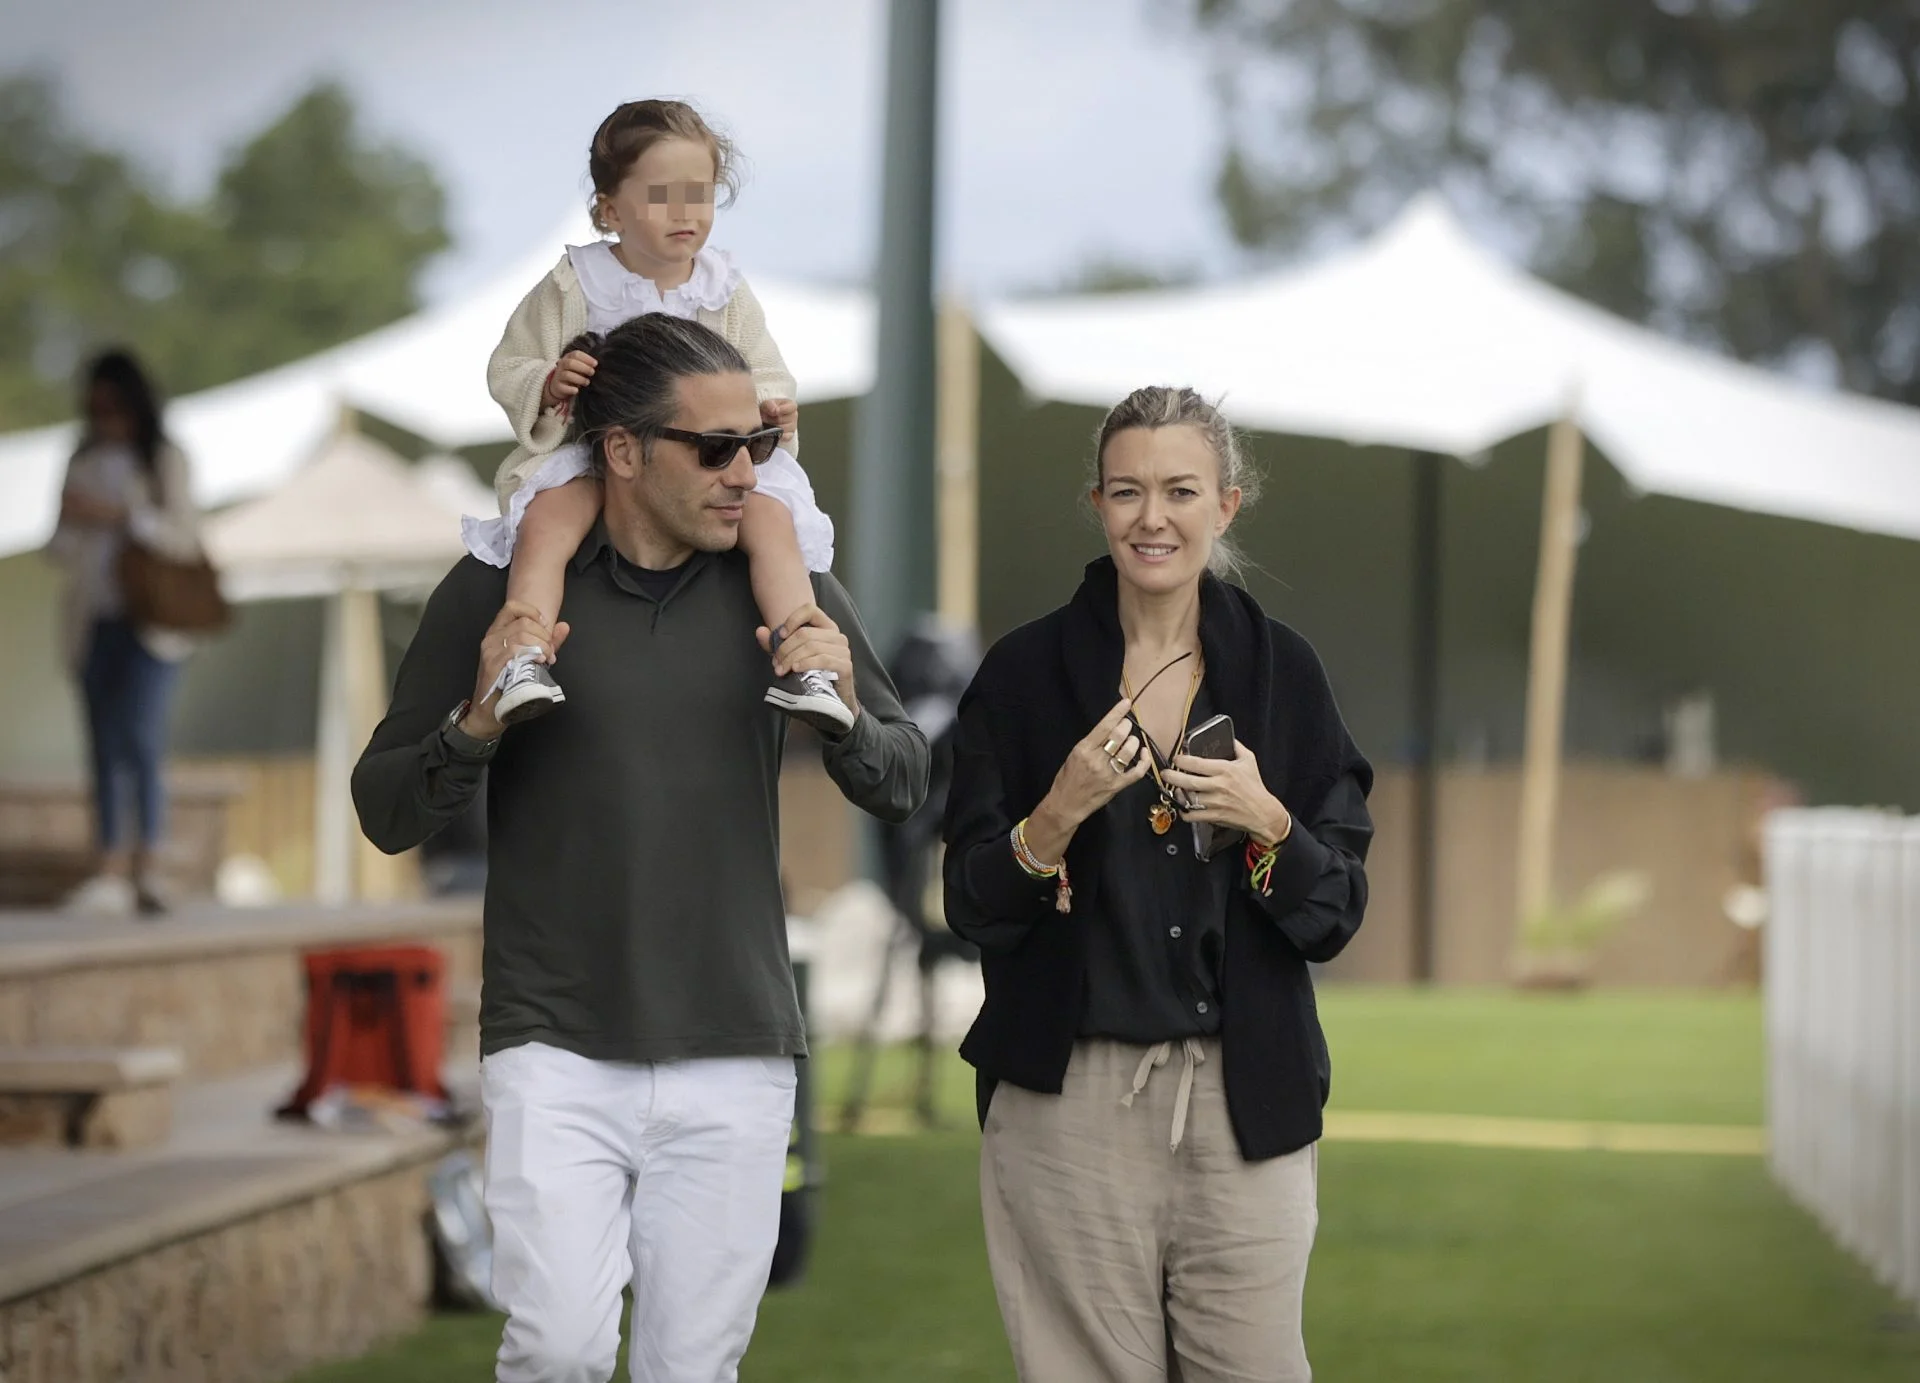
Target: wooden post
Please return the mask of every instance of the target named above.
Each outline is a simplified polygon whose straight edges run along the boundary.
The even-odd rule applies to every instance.
[[[350,901],[354,890],[354,836],[349,777],[353,760],[348,643],[350,638],[349,591],[340,591],[328,597],[324,616],[316,741],[313,870],[314,896],[322,903],[338,905]]]
[[[345,694],[349,738],[339,773],[350,783],[351,770],[386,710],[391,689],[387,672],[379,593],[358,588],[347,593]],[[347,804],[348,828],[354,843],[355,896],[362,901],[389,901],[419,897],[421,892],[417,852],[387,856],[365,838],[349,800]]]
[[[328,904],[343,904],[355,899],[383,901],[419,896],[418,866],[414,856],[388,857],[361,835],[351,799],[350,778],[356,760],[386,708],[388,693],[378,593],[351,585],[329,598],[326,613],[316,750],[314,872],[315,897]]]
[[[1531,637],[1517,853],[1516,942],[1523,927],[1551,904],[1554,834],[1562,749],[1569,638],[1579,522],[1583,443],[1577,424],[1569,417],[1554,424],[1549,437]]]
[[[1442,493],[1445,459],[1436,453],[1420,451],[1409,454],[1412,471],[1412,598],[1411,602],[1409,706],[1413,743],[1412,819],[1410,835],[1413,860],[1410,965],[1412,980],[1425,984],[1435,980],[1437,941],[1436,909],[1441,667]]]
[[[937,610],[942,620],[959,628],[975,629],[978,619],[978,527],[977,448],[979,391],[979,345],[968,312],[956,297],[942,298],[937,319],[937,426],[936,449]]]

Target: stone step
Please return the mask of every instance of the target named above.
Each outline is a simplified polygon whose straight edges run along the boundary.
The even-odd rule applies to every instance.
[[[173,1108],[172,1089],[186,1069],[180,1052],[172,1047],[0,1047],[0,1144],[122,1149],[144,1147],[164,1141],[171,1129]]]
[[[272,1112],[300,1080],[297,1066],[284,1064],[213,1082],[189,1082],[178,1087],[179,1127],[162,1145],[136,1152],[0,1149],[0,1378],[88,1383],[127,1380],[279,1379],[326,1360],[351,1357],[423,1320],[433,1273],[424,1224],[427,1171],[463,1134],[424,1125],[403,1131],[340,1133],[274,1119]],[[449,1074],[466,1092],[474,1073],[457,1069]]]

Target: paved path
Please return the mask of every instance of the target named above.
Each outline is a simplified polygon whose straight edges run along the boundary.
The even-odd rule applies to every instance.
[[[1416,1143],[1505,1149],[1745,1156],[1764,1156],[1767,1149],[1765,1129],[1746,1126],[1620,1123],[1405,1112],[1332,1110],[1326,1115],[1325,1138],[1327,1142]],[[886,1106],[868,1109],[859,1132],[874,1135],[904,1135],[920,1131],[910,1110]]]
[[[1762,1127],[1701,1125],[1619,1123],[1422,1113],[1333,1110],[1327,1113],[1325,1135],[1328,1141],[1412,1143],[1541,1150],[1763,1156],[1766,1151],[1766,1132]]]

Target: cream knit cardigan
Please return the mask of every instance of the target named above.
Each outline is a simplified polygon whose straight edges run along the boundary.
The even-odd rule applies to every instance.
[[[542,459],[565,440],[567,417],[560,409],[540,406],[544,383],[569,341],[586,331],[586,299],[568,257],[564,253],[552,271],[525,297],[509,319],[505,332],[489,361],[487,376],[490,393],[505,411],[520,444],[496,472],[495,489],[504,513],[511,497],[537,469]],[[723,309],[697,311],[696,320],[714,330],[739,349],[751,368],[758,399],[795,398],[796,384],[767,328],[763,309],[743,278]],[[789,453],[798,455],[797,434],[785,444]]]

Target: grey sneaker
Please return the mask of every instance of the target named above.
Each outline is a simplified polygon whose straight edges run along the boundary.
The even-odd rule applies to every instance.
[[[831,675],[821,670],[793,673],[776,679],[765,694],[764,701],[830,737],[837,738],[851,730],[855,716],[838,694]]]
[[[564,693],[552,677],[546,665],[538,660],[538,650],[531,648],[518,649],[503,671],[499,680],[500,697],[493,714],[504,725],[512,725],[543,715],[566,700]]]

